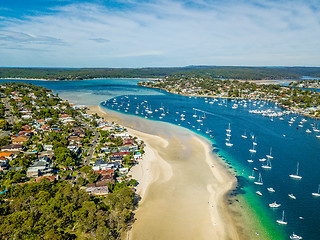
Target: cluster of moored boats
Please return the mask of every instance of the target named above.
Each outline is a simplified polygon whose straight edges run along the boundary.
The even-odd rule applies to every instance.
[[[256,100],[237,100],[233,99],[231,108],[236,109],[240,106],[247,108],[249,101],[251,106],[255,106],[259,109],[249,110],[250,113],[256,114],[260,114],[271,118],[272,122],[274,117],[279,117],[279,120],[284,120],[283,116],[293,113],[293,111],[284,110],[276,110],[278,106],[275,106],[275,110],[268,109],[266,110],[260,109],[267,103]],[[152,109],[150,104],[146,100],[139,103],[136,107],[135,114],[144,116],[145,118],[157,116],[161,119],[165,118],[169,113],[169,109],[164,107],[162,103],[159,108]],[[210,113],[199,109],[193,108],[194,112],[192,116],[196,121],[190,121],[193,122],[197,122],[192,127],[199,131],[200,131],[206,118],[206,113],[210,115]],[[130,101],[127,96],[119,98],[122,102],[118,103],[116,97],[112,101],[108,101],[109,106],[119,111],[121,110],[128,111],[130,107]],[[270,148],[270,153],[264,158],[258,159],[261,164],[261,169],[268,170],[272,170],[272,162],[274,158],[272,155],[272,148]],[[264,185],[261,172],[255,167],[249,177],[255,185],[260,186]],[[205,103],[211,104],[218,103],[218,105],[228,107],[226,99],[210,99],[205,98]],[[186,120],[186,111],[179,112],[175,111],[175,120],[179,125]],[[226,134],[225,145],[232,148],[233,144],[231,141],[231,126],[229,122],[228,128],[226,128]],[[306,129],[306,133],[316,132],[316,138],[320,138],[320,131],[315,123],[311,123],[310,128]],[[297,162],[297,167],[296,172],[289,175],[290,178],[298,180],[303,179],[299,172],[299,162]],[[252,135],[252,148],[249,149],[251,156],[256,153],[257,139]],[[284,211],[283,210],[281,219],[276,220],[277,223],[283,225],[287,225]],[[275,209],[281,207],[281,204],[275,201],[269,204],[269,207]],[[298,125],[299,128],[303,128],[307,120],[302,118]],[[289,126],[293,125],[297,118],[292,116],[288,122]],[[295,240],[303,238],[293,233],[289,238]],[[318,185],[318,192],[311,193],[315,197],[320,197],[320,184]],[[212,138],[214,138],[211,130],[208,129],[204,132]],[[296,197],[292,192],[287,195],[291,199],[296,200]],[[245,130],[241,137],[242,139],[249,139]],[[267,189],[269,193],[274,193],[275,189],[269,186]],[[263,196],[262,191],[256,191],[256,195]],[[247,160],[250,164],[255,161],[251,158]],[[259,172],[257,179],[256,180],[255,172]],[[187,121],[188,126],[192,124]]]

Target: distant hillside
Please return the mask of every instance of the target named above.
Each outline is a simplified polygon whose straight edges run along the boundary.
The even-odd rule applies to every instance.
[[[36,68],[0,68],[0,78],[18,78],[37,79],[60,80],[78,80],[100,78],[159,78],[167,76],[188,76],[217,78],[250,80],[273,79],[293,78],[298,79],[303,76],[320,77],[320,67],[239,67],[217,66],[186,66],[188,67],[166,68],[90,68],[68,69]]]

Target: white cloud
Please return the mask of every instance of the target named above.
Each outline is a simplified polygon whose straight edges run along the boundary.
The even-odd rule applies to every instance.
[[[319,65],[320,59],[320,47],[318,43],[320,38],[320,14],[315,1],[312,6],[302,1],[285,2],[265,1],[254,2],[230,1],[201,1],[185,3],[181,1],[166,0],[151,2],[143,2],[130,0],[130,4],[134,6],[132,9],[111,7],[107,5],[87,4],[72,4],[62,7],[56,7],[51,13],[35,16],[30,16],[24,20],[12,19],[3,20],[0,30],[0,46],[8,46],[0,49],[0,54],[4,56],[0,62],[1,66],[44,66],[89,67],[132,67],[155,66],[179,66],[203,64],[212,65]]]

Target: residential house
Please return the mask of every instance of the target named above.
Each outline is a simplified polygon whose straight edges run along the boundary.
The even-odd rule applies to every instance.
[[[53,145],[48,145],[50,144],[46,145],[43,145],[44,150],[47,151],[52,151],[53,149]]]
[[[91,186],[93,187],[88,187],[86,188],[86,192],[87,192],[92,195],[97,196],[103,196],[108,194],[109,192],[109,190],[107,186]]]
[[[6,145],[1,148],[1,151],[12,152],[19,152],[24,150],[24,146],[20,144],[13,144],[11,145]]]
[[[12,144],[22,144],[28,142],[30,138],[30,136],[25,135],[21,135],[12,139]]]
[[[46,156],[42,156],[44,157],[41,157],[32,164],[27,170],[27,177],[38,177],[42,175],[48,174],[53,172],[53,166],[51,160]]]

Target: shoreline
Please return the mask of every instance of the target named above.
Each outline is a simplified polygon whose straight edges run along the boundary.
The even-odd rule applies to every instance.
[[[42,81],[57,81],[55,82],[64,81],[81,81],[90,80],[107,79],[139,79],[154,80],[158,80],[162,79],[161,77],[157,78],[142,78],[144,77],[138,78],[137,76],[137,78],[119,77],[107,77],[103,78],[97,78],[79,79],[73,79],[75,80],[70,79],[62,80],[54,79],[50,79],[32,78],[0,78],[0,80],[25,80]]]
[[[207,216],[210,222],[209,226],[206,222],[205,235],[202,234],[204,239],[215,237],[214,239],[241,239],[237,231],[237,225],[232,217],[228,208],[227,198],[236,185],[236,179],[217,157],[212,152],[208,141],[200,136],[192,133],[189,146],[196,145],[203,154],[205,167],[209,170],[213,181],[203,186],[205,192],[204,195],[209,197],[203,207],[210,213]],[[133,167],[131,173],[133,178],[141,178],[136,180],[140,182],[137,188],[137,192],[142,198],[136,211],[137,220],[134,224],[130,234],[130,239],[149,239],[145,235],[141,235],[142,229],[146,226],[140,226],[139,221],[144,221],[141,217],[140,210],[143,214],[143,209],[150,201],[148,198],[152,190],[154,190],[154,185],[158,185],[172,180],[175,176],[175,164],[167,160],[165,157],[173,157],[163,153],[161,150],[166,149],[170,145],[175,144],[179,147],[185,148],[186,144],[177,143],[172,139],[165,138],[164,136],[154,135],[129,128],[127,128],[129,133],[139,137],[147,144],[145,156],[141,159],[137,165]],[[126,125],[121,119],[104,111],[100,105],[89,108],[92,113],[96,113],[110,121],[115,121],[122,125]],[[200,151],[195,149],[193,152]]]
[[[306,117],[309,117],[315,119],[320,119],[320,117],[318,117],[306,114],[297,110],[298,109],[293,109],[284,105],[281,104],[276,101],[264,98],[240,98],[221,96],[216,96],[205,94],[191,94],[183,93],[169,92],[167,89],[163,88],[148,86],[138,85],[140,86],[153,89],[159,89],[164,91],[167,93],[179,95],[189,97],[193,97],[212,98],[231,99],[240,99],[249,100],[247,99],[254,100],[269,101],[275,103],[276,103],[281,107],[289,111],[291,111],[297,114],[300,114]]]

